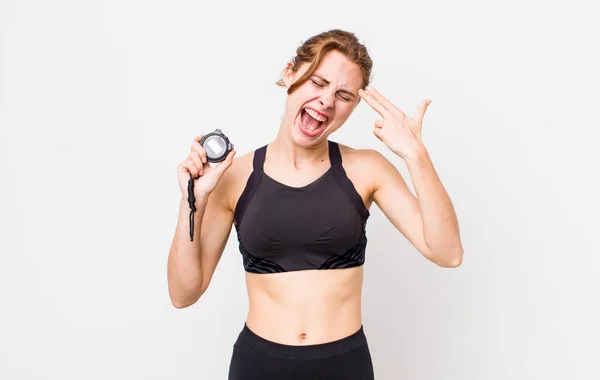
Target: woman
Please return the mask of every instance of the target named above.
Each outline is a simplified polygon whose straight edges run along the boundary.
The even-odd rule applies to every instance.
[[[428,259],[441,267],[456,267],[462,262],[462,250],[456,217],[450,200],[437,176],[421,139],[421,125],[429,100],[423,101],[413,117],[409,117],[374,89],[368,87],[372,64],[366,49],[351,32],[333,30],[311,37],[297,49],[297,56],[286,66],[278,83],[287,89],[285,112],[276,139],[244,156],[234,159],[235,149],[216,167],[208,166],[205,152],[199,143],[200,136],[193,140],[190,156],[177,168],[182,195],[178,222],[168,261],[168,283],[172,304],[179,309],[193,304],[206,291],[234,224],[245,269],[249,300],[249,309],[246,321],[235,344],[229,370],[229,379],[374,379],[373,366],[361,319],[361,294],[366,243],[365,228],[371,205],[374,201],[394,226]],[[381,154],[373,150],[354,149],[328,140],[329,135],[341,127],[362,99],[382,117],[374,123],[373,133],[407,164],[418,197],[413,196],[397,169]],[[187,185],[190,175],[196,178],[194,191],[196,202],[194,239],[190,239]]]

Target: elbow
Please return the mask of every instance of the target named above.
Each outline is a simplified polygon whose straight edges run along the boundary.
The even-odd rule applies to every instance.
[[[171,297],[171,305],[177,309],[183,309],[193,305],[194,304],[198,301],[199,297],[189,298],[188,299],[178,298]]]
[[[175,307],[177,309],[183,309],[192,305],[191,303],[187,303],[177,300],[171,299],[171,302],[174,308]]]
[[[459,267],[462,263],[462,254],[460,255],[455,257],[447,263],[444,267],[449,268],[455,268]]]
[[[462,245],[458,247],[453,249],[448,249],[439,254],[434,262],[439,266],[445,268],[455,268],[459,267],[462,263],[463,259],[463,250]]]
[[[170,299],[172,306],[178,309],[183,309],[191,306],[195,304],[200,298],[207,288],[201,287],[199,291],[193,292],[187,291],[182,294],[178,294],[170,293]]]

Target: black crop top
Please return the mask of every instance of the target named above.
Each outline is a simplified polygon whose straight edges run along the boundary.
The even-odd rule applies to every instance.
[[[278,182],[264,173],[263,169],[266,153],[267,145],[254,151],[253,170],[235,208],[234,223],[245,270],[254,273],[269,273],[316,269],[327,269],[348,268],[364,265],[367,240],[365,230],[369,211],[344,170],[338,144],[328,140],[329,156],[331,166],[327,172],[311,183],[302,187],[292,187]]]

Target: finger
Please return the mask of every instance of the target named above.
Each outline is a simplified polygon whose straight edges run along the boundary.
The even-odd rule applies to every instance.
[[[370,86],[366,87],[368,93],[378,102],[385,108],[393,114],[398,115],[400,115],[404,113],[374,88]]]
[[[232,165],[234,156],[235,156],[236,152],[235,150],[231,150],[226,157],[225,160],[218,165],[219,169],[220,170],[224,172],[226,170]]]
[[[422,122],[425,113],[428,107],[431,103],[431,99],[424,99],[420,104],[415,113],[414,117],[418,122]]]
[[[383,128],[384,124],[384,121],[382,120],[376,120],[374,123],[375,128]]]
[[[226,159],[231,161],[232,162],[233,162],[233,158],[234,158],[237,152],[235,149],[232,149],[228,155]]]
[[[202,164],[207,162],[207,155],[205,150],[202,146],[198,141],[194,141],[191,146],[191,150],[192,152],[196,152],[200,155]]]
[[[203,168],[203,164],[201,155],[196,151],[194,151],[190,153],[190,160],[191,158],[194,162],[197,168]]]
[[[194,178],[198,177],[199,173],[198,169],[194,162],[193,161],[188,159],[183,165],[189,172],[192,178]]]
[[[358,93],[361,98],[361,99],[365,100],[366,103],[383,117],[385,117],[389,115],[390,114],[388,110],[380,104],[377,100],[364,90],[360,89]]]
[[[384,141],[382,140],[383,136],[383,130],[379,128],[375,128],[373,129],[373,133],[379,140]]]

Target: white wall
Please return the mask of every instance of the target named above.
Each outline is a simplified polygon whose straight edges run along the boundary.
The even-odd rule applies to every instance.
[[[352,30],[368,46],[375,64],[373,86],[410,114],[425,96],[433,100],[424,122],[423,139],[458,212],[465,251],[463,266],[444,270],[422,258],[374,206],[368,228],[369,241],[364,288],[364,321],[378,379],[502,380],[509,379],[600,379],[600,372],[593,362],[600,356],[598,319],[599,256],[598,105],[599,71],[598,28],[592,2],[572,1],[560,6],[540,1],[385,2],[381,1],[223,2],[207,5],[199,1],[0,1],[0,379],[225,379],[232,345],[243,324],[247,306],[243,269],[234,232],[207,294],[194,306],[179,311],[171,306],[167,293],[166,260],[177,216],[178,192],[175,167],[187,154],[191,137],[221,127],[235,142],[239,156],[274,138],[283,109],[284,92],[273,83],[300,42],[331,27]],[[375,113],[363,102],[334,139],[355,147],[376,148],[394,161],[410,183],[405,165],[371,134]]]

